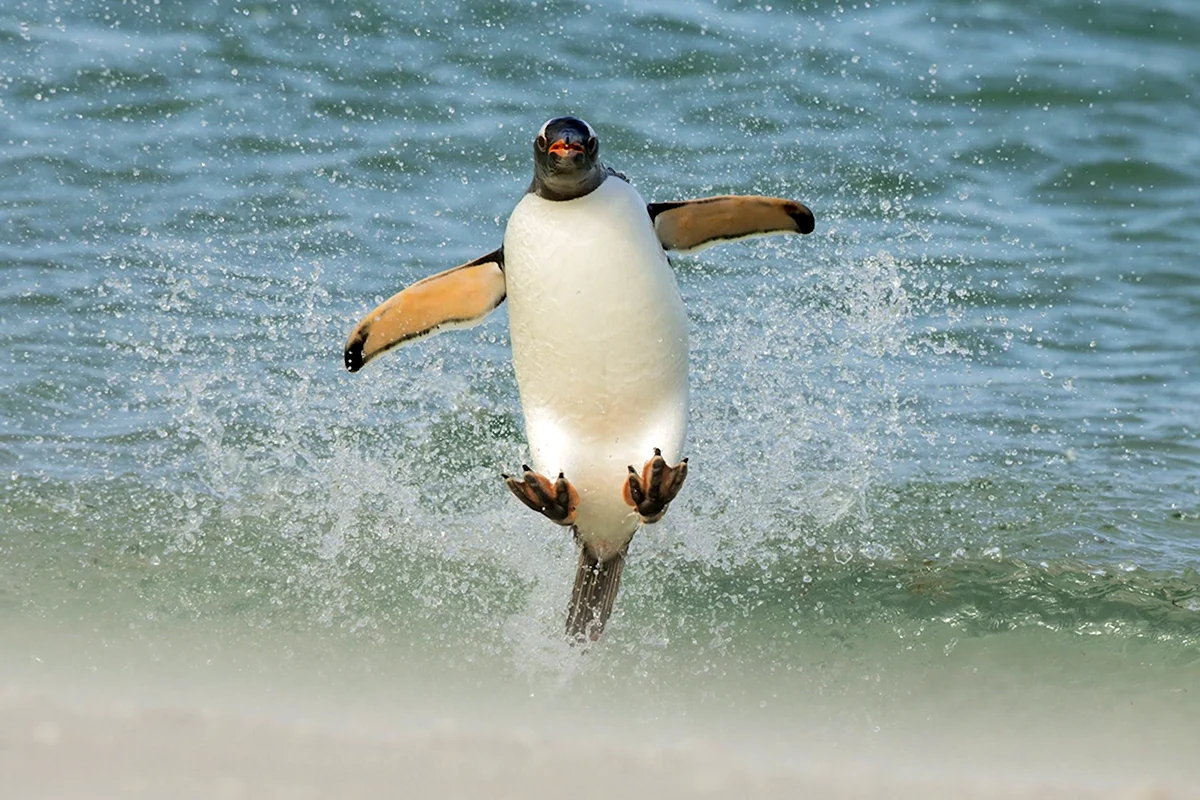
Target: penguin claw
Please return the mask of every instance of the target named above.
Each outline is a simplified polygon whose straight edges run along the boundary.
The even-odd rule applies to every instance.
[[[674,467],[667,465],[659,448],[654,448],[654,456],[646,462],[640,474],[630,464],[623,492],[624,501],[629,505],[636,508],[644,523],[651,524],[660,520],[665,513],[670,502],[674,500],[682,486],[687,474],[688,462],[686,458]]]
[[[503,475],[506,484],[512,493],[529,508],[542,514],[557,524],[568,526],[574,524],[580,495],[561,472],[553,483],[544,476],[535,472],[527,465],[522,465],[523,474],[519,477]]]

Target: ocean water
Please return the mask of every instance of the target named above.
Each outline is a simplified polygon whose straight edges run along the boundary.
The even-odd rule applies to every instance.
[[[196,687],[248,686],[248,694],[392,709],[402,718],[480,715],[497,723],[591,715],[620,737],[725,736],[778,765],[829,748],[865,758],[889,748],[923,770],[951,769],[952,753],[1076,769],[1073,780],[1098,780],[1116,763],[1145,780],[1195,778],[1200,734],[1200,210],[1200,6],[1188,1],[641,3],[138,2],[10,0],[0,8],[0,661],[10,675],[103,693],[108,686]],[[692,323],[689,483],[662,523],[637,534],[610,633],[582,656],[559,635],[575,563],[570,536],[519,506],[499,479],[527,459],[503,307],[482,326],[415,343],[350,376],[340,365],[344,336],[368,308],[408,283],[494,249],[531,173],[530,141],[545,118],[567,113],[585,117],[599,132],[603,157],[652,201],[750,192],[801,199],[816,212],[817,233],[731,244],[673,260]]]

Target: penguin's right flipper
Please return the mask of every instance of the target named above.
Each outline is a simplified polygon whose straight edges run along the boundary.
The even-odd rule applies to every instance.
[[[586,546],[581,546],[576,579],[567,616],[565,632],[570,641],[577,643],[595,641],[600,637],[611,614],[618,591],[628,549],[628,543],[617,555],[602,563],[591,554]]]
[[[396,346],[446,329],[470,327],[478,323],[503,302],[506,296],[506,283],[503,268],[503,253],[501,248],[483,257],[419,281],[385,301],[361,320],[348,337],[344,354],[344,364],[349,371],[356,372],[374,357]]]
[[[810,234],[816,226],[812,210],[798,202],[774,197],[725,195],[675,202],[649,203],[647,209],[661,244],[668,251],[691,252],[725,241],[782,233]]]

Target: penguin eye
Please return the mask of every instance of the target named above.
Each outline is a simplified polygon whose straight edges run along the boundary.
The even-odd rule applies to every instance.
[[[545,151],[547,147],[547,138],[543,135],[539,134],[535,142],[536,147],[540,151]]]
[[[598,149],[598,140],[596,136],[591,136],[587,141],[586,146],[587,152],[592,155],[595,155]]]

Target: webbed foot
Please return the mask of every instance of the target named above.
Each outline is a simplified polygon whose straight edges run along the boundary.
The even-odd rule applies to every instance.
[[[506,484],[512,493],[528,507],[542,514],[557,524],[568,526],[574,523],[580,495],[560,471],[556,480],[552,482],[544,476],[531,470],[528,465],[522,465],[523,474],[521,478],[503,475]]]
[[[688,459],[684,459],[674,467],[667,465],[659,448],[655,448],[653,457],[645,463],[640,476],[631,464],[623,492],[624,502],[637,509],[644,523],[649,524],[659,521],[665,513],[670,502],[675,498],[683,484],[687,474]]]

